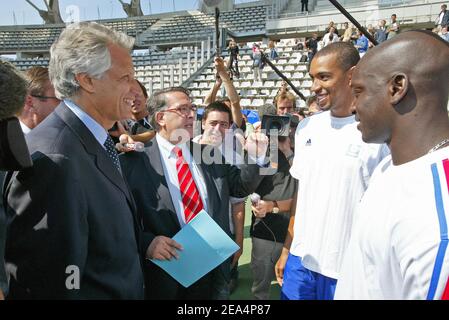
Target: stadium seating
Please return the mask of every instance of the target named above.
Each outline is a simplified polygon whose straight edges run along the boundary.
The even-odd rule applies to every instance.
[[[170,43],[180,43],[195,39],[203,39],[212,34],[215,20],[213,15],[207,14],[197,11],[190,11],[183,15],[177,15],[161,20],[139,36],[139,43],[142,47],[147,44]],[[262,5],[239,8],[233,11],[227,12],[222,12],[220,20],[220,27],[228,29],[235,34],[256,33],[262,34],[265,32],[266,10],[266,6]]]
[[[241,97],[241,104],[246,109],[255,109],[264,104],[272,102],[277,92],[281,85],[282,80],[269,66],[265,66],[261,73],[262,77],[262,81],[258,82],[254,82],[253,69],[252,64],[250,44],[248,44],[240,50],[241,58],[239,62],[240,78],[233,80],[235,86]],[[307,72],[307,67],[305,63],[299,61],[300,57],[306,52],[293,50],[294,43],[293,39],[283,39],[276,48],[280,58],[272,63],[280,70],[291,70],[289,71],[282,71],[302,93],[307,98],[310,94],[310,88],[312,84],[310,77]],[[204,103],[204,99],[212,87],[215,81],[214,70],[213,64],[211,63],[201,75],[194,79],[189,86],[195,103],[200,105]],[[298,106],[304,106],[306,103],[298,98]]]
[[[31,50],[48,50],[51,45],[57,38],[65,26],[64,24],[57,24],[53,25],[44,25],[24,26],[2,27],[0,29],[0,53],[8,53],[16,51]],[[126,33],[131,36],[135,37],[147,29],[157,21],[157,19],[149,17],[140,17],[138,18],[118,19],[100,20],[96,21],[118,30]]]

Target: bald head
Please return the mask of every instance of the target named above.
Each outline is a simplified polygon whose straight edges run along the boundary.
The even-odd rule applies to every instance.
[[[449,93],[449,44],[433,33],[424,31],[410,31],[401,34],[368,51],[355,68],[351,82],[351,86],[354,97],[354,106],[360,120],[359,125],[364,141],[378,143],[404,140],[408,139],[414,131],[417,137],[421,137],[428,133],[429,129],[436,126],[436,122],[440,121],[441,126],[449,126],[447,115],[447,105]]]
[[[439,36],[427,31],[410,31],[401,34],[389,40],[374,48],[367,53],[356,67],[355,74],[362,73],[364,77],[373,77],[383,82],[393,78],[397,75],[402,74],[407,77],[409,83],[420,97],[421,99],[431,93],[433,97],[438,96],[443,100],[447,102],[448,98],[449,66],[449,43],[445,41]]]
[[[396,73],[405,73],[415,82],[427,83],[427,85],[437,85],[446,88],[449,78],[449,43],[445,41],[439,36],[427,31],[408,31],[397,36],[368,51],[356,68],[360,71],[373,73],[375,75],[389,78]]]

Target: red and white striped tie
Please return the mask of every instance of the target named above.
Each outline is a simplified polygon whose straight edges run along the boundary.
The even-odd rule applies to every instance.
[[[186,223],[189,223],[196,215],[199,212],[203,209],[203,204],[197,187],[194,180],[188,164],[186,162],[182,154],[182,150],[178,147],[174,147],[173,150],[177,157],[176,165],[178,178],[184,211],[185,219]]]

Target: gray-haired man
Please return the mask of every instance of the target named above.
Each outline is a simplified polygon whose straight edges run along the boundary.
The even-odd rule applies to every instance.
[[[133,46],[133,40],[124,34],[95,23],[78,23],[67,27],[51,48],[50,77],[57,97],[63,101],[50,116],[26,138],[33,159],[34,169],[16,172],[6,189],[7,215],[12,222],[9,228],[6,250],[7,267],[12,277],[10,297],[31,299],[143,299],[143,278],[139,245],[140,229],[132,197],[122,176],[118,159],[107,131],[117,121],[130,117],[134,96],[131,91],[134,78],[133,62],[129,53]]]

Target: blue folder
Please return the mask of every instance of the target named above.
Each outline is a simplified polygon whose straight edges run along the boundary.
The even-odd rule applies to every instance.
[[[179,259],[172,258],[171,261],[150,259],[151,261],[163,269],[182,285],[187,288],[223,262],[237,251],[239,247],[216,223],[209,215],[208,213],[203,210],[194,217],[192,221],[181,229],[172,239],[184,246],[183,250],[179,252]]]

